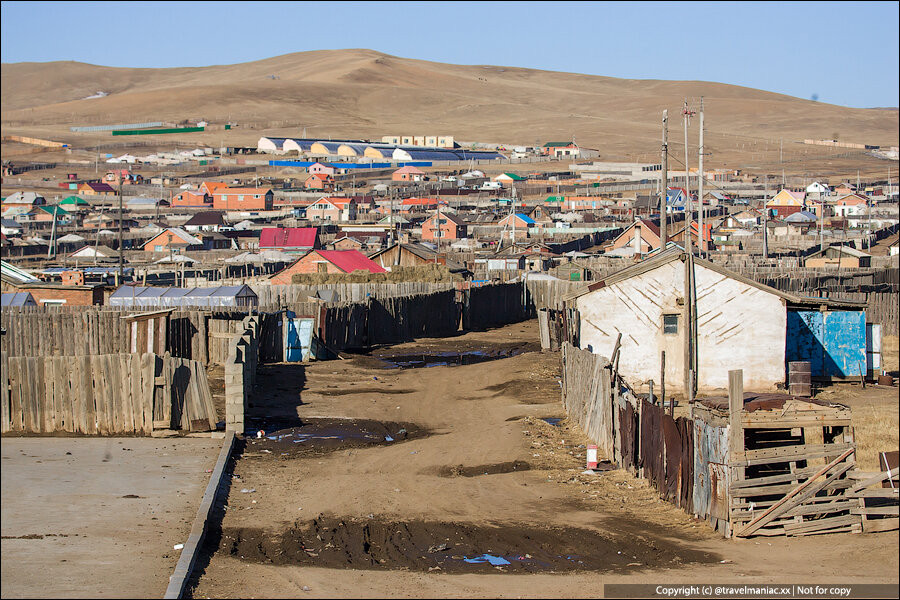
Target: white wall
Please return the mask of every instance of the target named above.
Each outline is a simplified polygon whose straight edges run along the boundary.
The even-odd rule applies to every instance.
[[[666,351],[666,390],[678,393],[683,391],[683,309],[676,300],[684,295],[684,262],[674,261],[648,272],[581,296],[576,302],[581,315],[581,348],[591,346],[594,353],[610,357],[618,333],[622,333],[622,346],[619,367],[624,377],[633,385],[641,385],[651,378],[658,387],[660,376],[660,351]],[[745,390],[771,390],[784,379],[784,361],[786,310],[779,296],[729,278],[697,265],[695,271],[697,295],[699,390],[727,389],[728,369],[743,369]],[[675,335],[662,334],[663,315],[667,313],[677,313],[679,333]]]

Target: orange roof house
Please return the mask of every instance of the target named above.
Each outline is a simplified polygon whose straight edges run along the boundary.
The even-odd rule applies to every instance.
[[[273,206],[274,194],[270,188],[222,188],[213,193],[213,208],[220,210],[243,211],[250,210],[271,211]]]
[[[330,175],[322,173],[314,173],[307,178],[304,182],[304,187],[307,189],[322,190],[327,190],[329,191],[334,189],[334,178]]]
[[[217,191],[224,188],[227,188],[228,186],[225,182],[211,181],[204,181],[199,185],[197,192],[200,193],[205,193],[211,196]]]
[[[199,191],[195,192],[190,190],[186,190],[174,196],[173,196],[171,205],[174,207],[208,207],[212,205],[213,197],[207,193]]]

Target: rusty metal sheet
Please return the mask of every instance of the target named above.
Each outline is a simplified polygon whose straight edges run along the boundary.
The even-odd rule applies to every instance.
[[[632,471],[638,466],[637,427],[638,427],[637,414],[631,404],[626,402],[624,407],[619,408],[619,429],[620,439],[622,468]]]
[[[664,443],[661,428],[661,417],[663,408],[642,400],[640,436],[641,465],[645,470],[645,476],[660,492],[664,491],[665,476],[664,459]]]
[[[705,422],[698,420],[693,420],[694,440],[693,497],[693,512],[704,518],[709,516],[716,496],[724,492],[722,484],[725,480],[725,465],[728,441],[726,427],[714,427]],[[721,509],[718,505],[714,508],[718,513]]]
[[[694,455],[693,432],[693,424],[691,420],[684,417],[679,417],[676,421],[681,441],[681,467],[679,487],[679,506],[689,513],[693,512],[693,473]]]
[[[681,457],[681,437],[674,419],[667,414],[663,414],[661,419],[665,458],[665,477],[664,498],[668,501],[677,504],[680,497],[681,468],[682,464]]]

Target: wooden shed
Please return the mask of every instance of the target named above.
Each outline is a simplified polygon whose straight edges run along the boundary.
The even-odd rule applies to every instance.
[[[866,490],[874,481],[861,481],[856,466],[856,447],[851,426],[851,410],[843,405],[782,394],[744,394],[739,371],[730,371],[730,398],[707,398],[696,402],[692,408],[694,428],[694,469],[693,508],[695,514],[708,519],[711,525],[728,537],[768,536],[779,535],[798,536],[837,532],[879,531],[897,528],[897,490]],[[891,506],[871,507],[866,501],[876,495]]]

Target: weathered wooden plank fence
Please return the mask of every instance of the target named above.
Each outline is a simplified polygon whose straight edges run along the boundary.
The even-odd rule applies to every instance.
[[[216,418],[205,370],[201,364],[194,361],[149,353],[81,355],[77,356],[25,356],[9,357],[3,352],[3,373],[0,383],[3,392],[2,431],[25,434],[62,432],[89,435],[150,435],[154,429],[179,429],[193,431],[210,431],[216,427]]]

